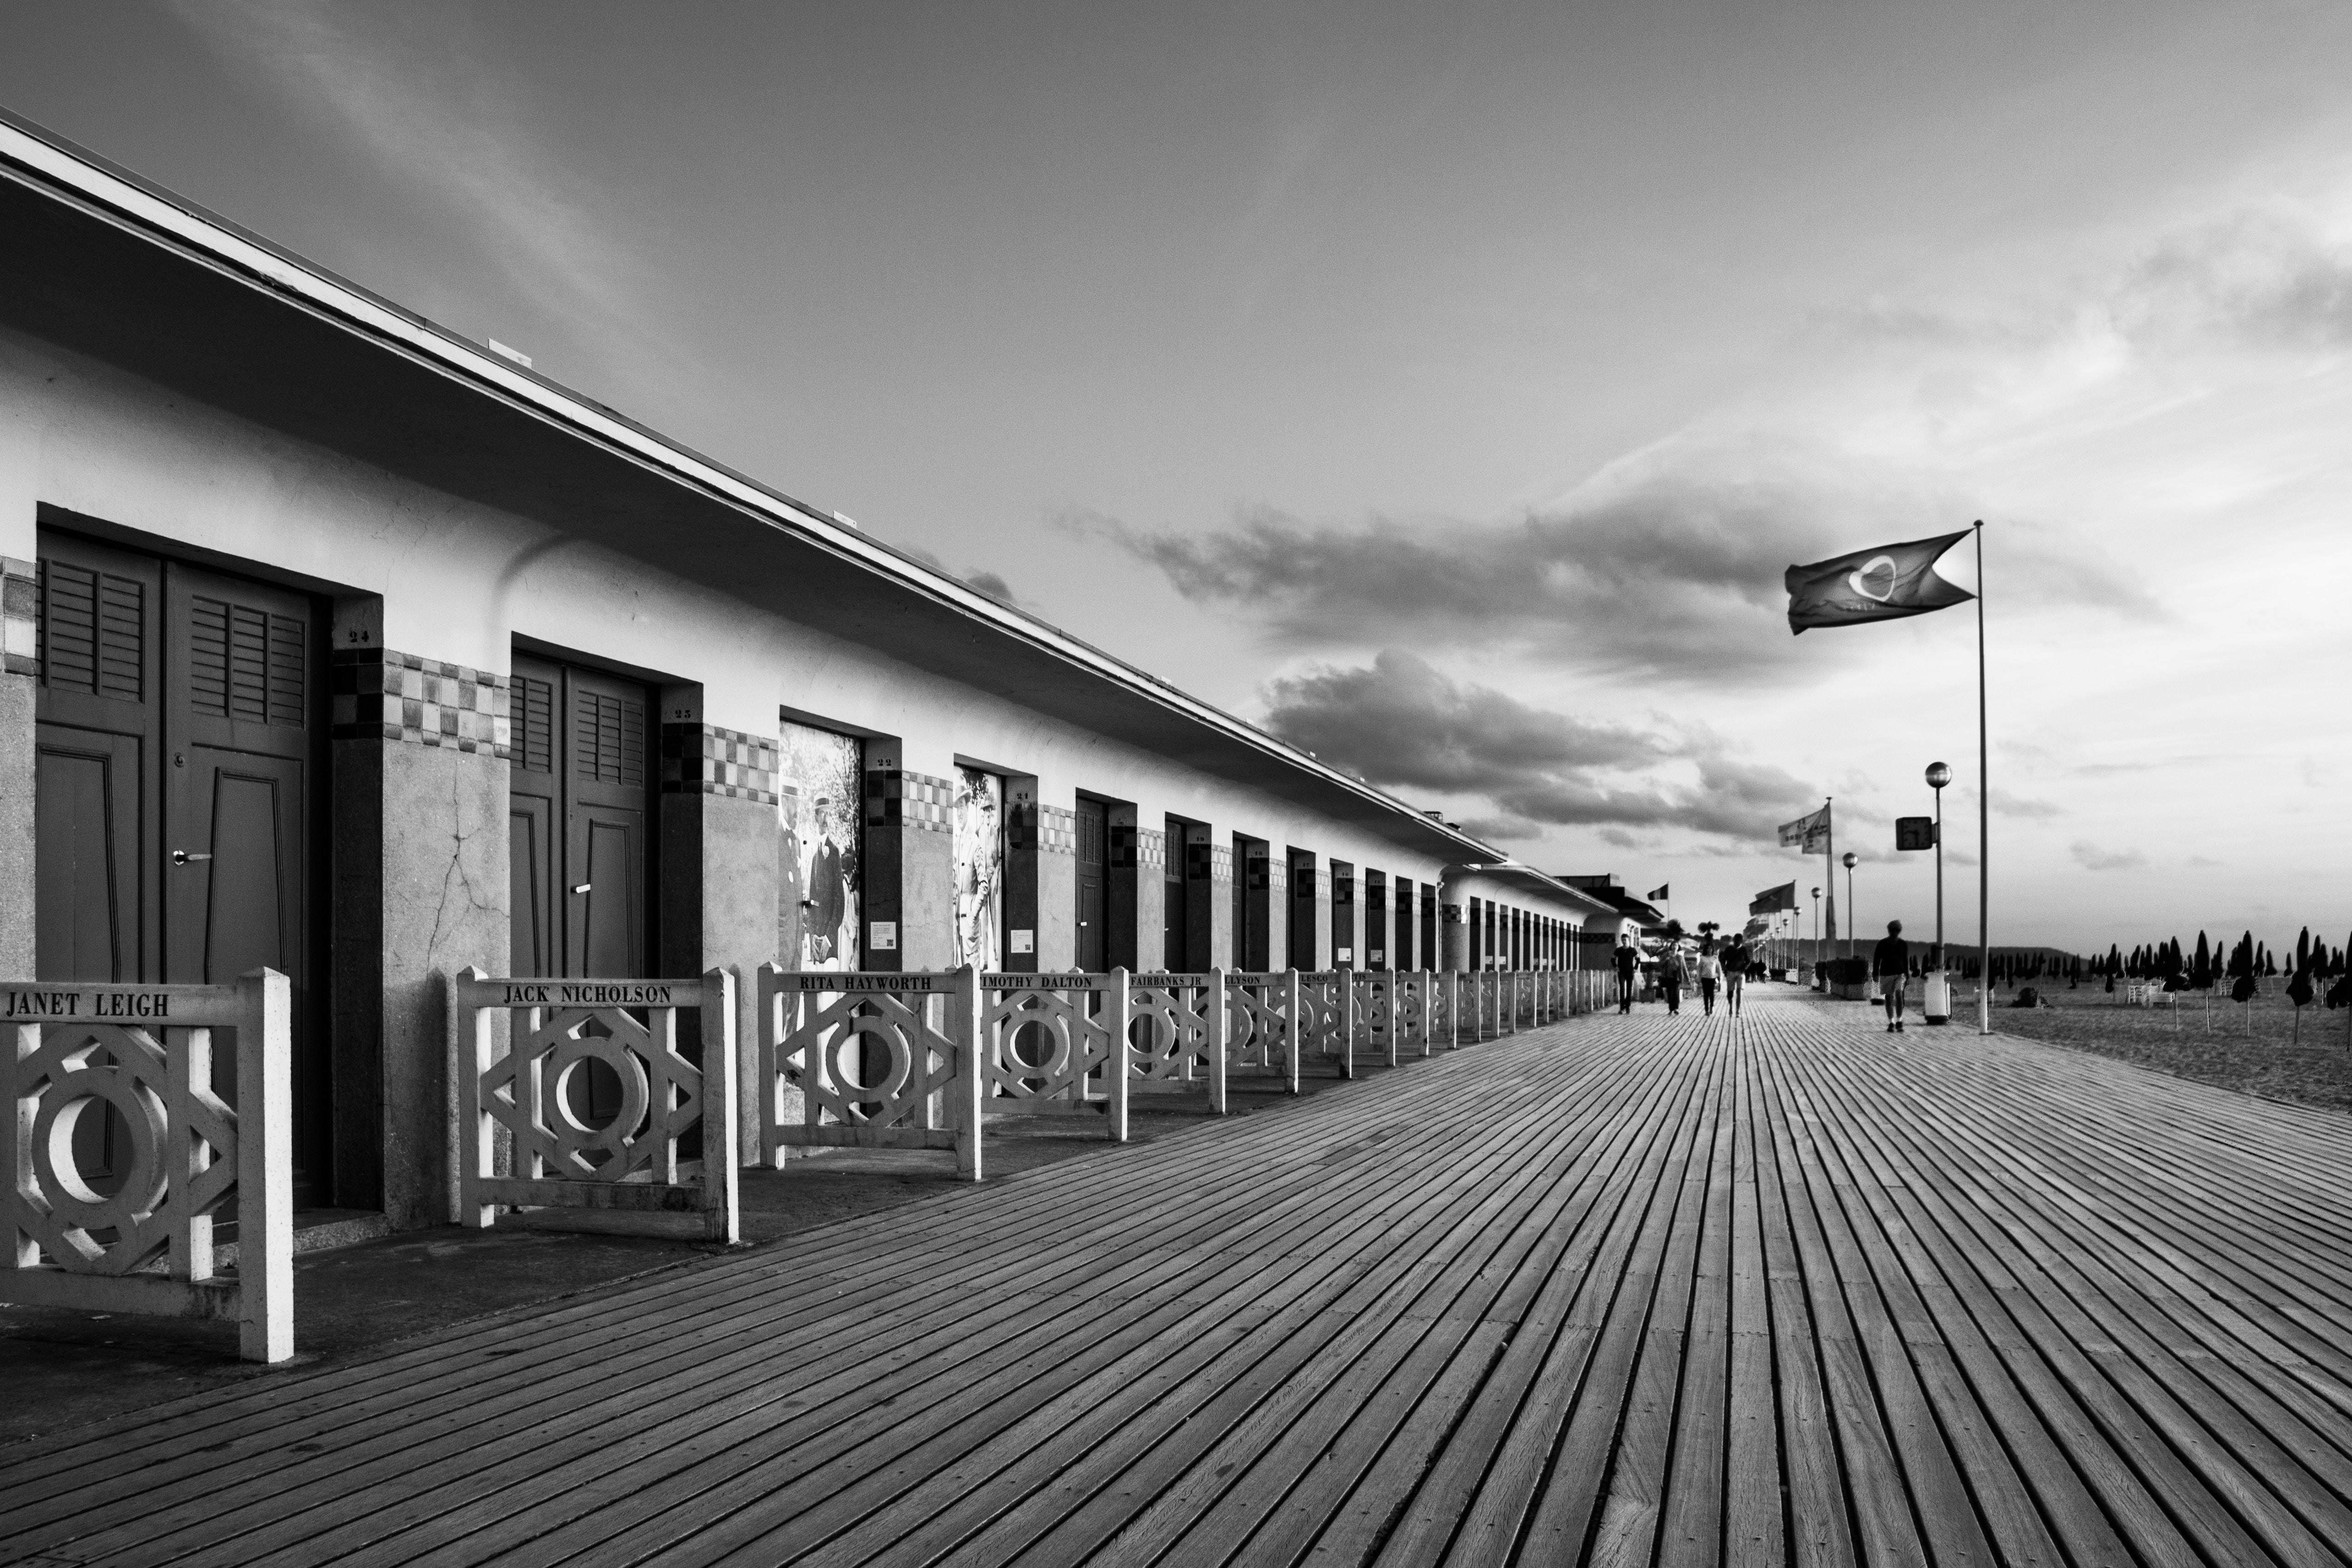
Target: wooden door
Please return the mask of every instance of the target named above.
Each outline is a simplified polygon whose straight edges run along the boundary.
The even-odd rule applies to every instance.
[[[161,937],[158,899],[162,686],[162,563],[150,557],[44,532],[38,544],[36,656],[36,979],[139,984],[157,980]],[[130,1129],[110,1106],[103,1116],[83,1115],[76,1123],[74,1159],[94,1191],[113,1194],[126,1175]]]
[[[1187,970],[1187,889],[1184,874],[1185,825],[1180,818],[1164,818],[1163,858],[1163,928],[1161,948],[1161,967],[1172,973]]]
[[[650,728],[654,694],[643,684],[591,669],[520,655],[513,661],[510,818],[511,965],[518,975],[578,978],[642,978],[647,974],[653,866],[654,775]],[[621,1110],[621,1081],[610,1068],[593,1060],[573,1081],[574,1111],[592,1125],[604,1125]]]
[[[518,655],[514,661],[512,760],[510,769],[510,865],[512,963],[517,974],[635,979],[646,973],[652,860],[653,780],[651,736],[652,694],[644,685],[589,669]]]
[[[297,1205],[325,1203],[331,1112],[316,979],[323,941],[315,921],[324,734],[323,615],[316,600],[296,592],[45,531],[41,542],[37,714],[37,969],[41,978],[222,984],[262,965],[285,973],[292,993],[294,1156]],[[84,1118],[84,1170],[103,1174],[121,1128]],[[235,1050],[215,1045],[215,1088],[235,1097]]]
[[[1103,803],[1081,797],[1076,802],[1076,963],[1083,972],[1099,973],[1108,968],[1108,870],[1109,839],[1107,806]]]
[[[170,753],[163,782],[163,978],[167,983],[226,984],[260,966],[287,973],[292,998],[297,1184],[320,1200],[322,1183],[305,1182],[306,1173],[325,1171],[326,1074],[316,1056],[311,985],[318,933],[313,931],[310,847],[315,837],[324,683],[320,671],[323,622],[308,595],[170,562],[165,568],[166,610],[164,744]],[[215,1051],[215,1078],[231,1075],[235,1058]]]
[[[1316,970],[1318,934],[1315,857],[1309,852],[1289,851],[1288,879],[1290,903],[1286,931],[1287,965],[1306,973]]]
[[[1266,845],[1235,836],[1234,855],[1241,873],[1235,877],[1234,929],[1235,950],[1232,962],[1238,968],[1260,973],[1270,967],[1273,956],[1270,951],[1270,859]]]

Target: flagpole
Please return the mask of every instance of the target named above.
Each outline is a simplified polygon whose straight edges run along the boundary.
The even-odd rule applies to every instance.
[[[1834,891],[1835,880],[1835,854],[1834,847],[1833,797],[1825,797],[1824,811],[1824,829],[1825,849],[1824,868],[1828,899],[1826,930],[1822,933],[1827,944],[1834,944],[1837,932],[1837,921]]]
[[[1989,754],[1984,595],[1985,590],[1982,546],[1982,520],[1978,520],[1973,525],[1978,569],[1979,736],[1979,919],[1980,975],[1979,990],[1979,1035],[1991,1034],[1990,1023],[1989,851]]]

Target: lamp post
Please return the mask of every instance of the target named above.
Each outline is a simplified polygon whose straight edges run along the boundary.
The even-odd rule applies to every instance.
[[[1814,931],[1811,955],[1813,962],[1817,963],[1821,961],[1821,901],[1822,889],[1815,885],[1811,890],[1813,902],[1814,922]]]
[[[1850,960],[1853,955],[1854,931],[1858,923],[1858,915],[1854,900],[1853,872],[1857,861],[1857,856],[1849,850],[1840,858],[1847,873],[1849,898],[1847,918],[1847,956]]]
[[[1936,871],[1937,908],[1934,965],[1939,973],[1944,966],[1942,949],[1944,942],[1944,902],[1941,828],[1941,791],[1952,779],[1952,770],[1941,761],[1930,764],[1925,772],[1925,780],[1936,793]]]

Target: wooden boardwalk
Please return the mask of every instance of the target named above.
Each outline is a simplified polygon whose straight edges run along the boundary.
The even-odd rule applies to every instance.
[[[1952,1029],[1887,1037],[1862,1006],[1757,1002],[1744,1022],[1603,1015],[1476,1047],[1262,1114],[1074,1161],[795,1237],[784,1246],[309,1376],[273,1377],[112,1426],[85,1441],[0,1453],[0,1562],[214,1564],[1252,1563],[2339,1564],[2352,1550],[2352,1124],[2028,1043]]]

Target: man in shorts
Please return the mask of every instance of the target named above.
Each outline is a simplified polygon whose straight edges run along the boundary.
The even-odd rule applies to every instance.
[[[1724,951],[1722,966],[1726,1013],[1736,1017],[1740,1013],[1744,981],[1751,960],[1750,951],[1743,938],[1736,936],[1729,940]]]
[[[1901,937],[1901,921],[1889,921],[1888,935],[1875,946],[1872,962],[1874,976],[1878,979],[1883,990],[1887,1020],[1886,1032],[1904,1032],[1903,1015],[1905,984],[1908,968],[1907,944]]]

